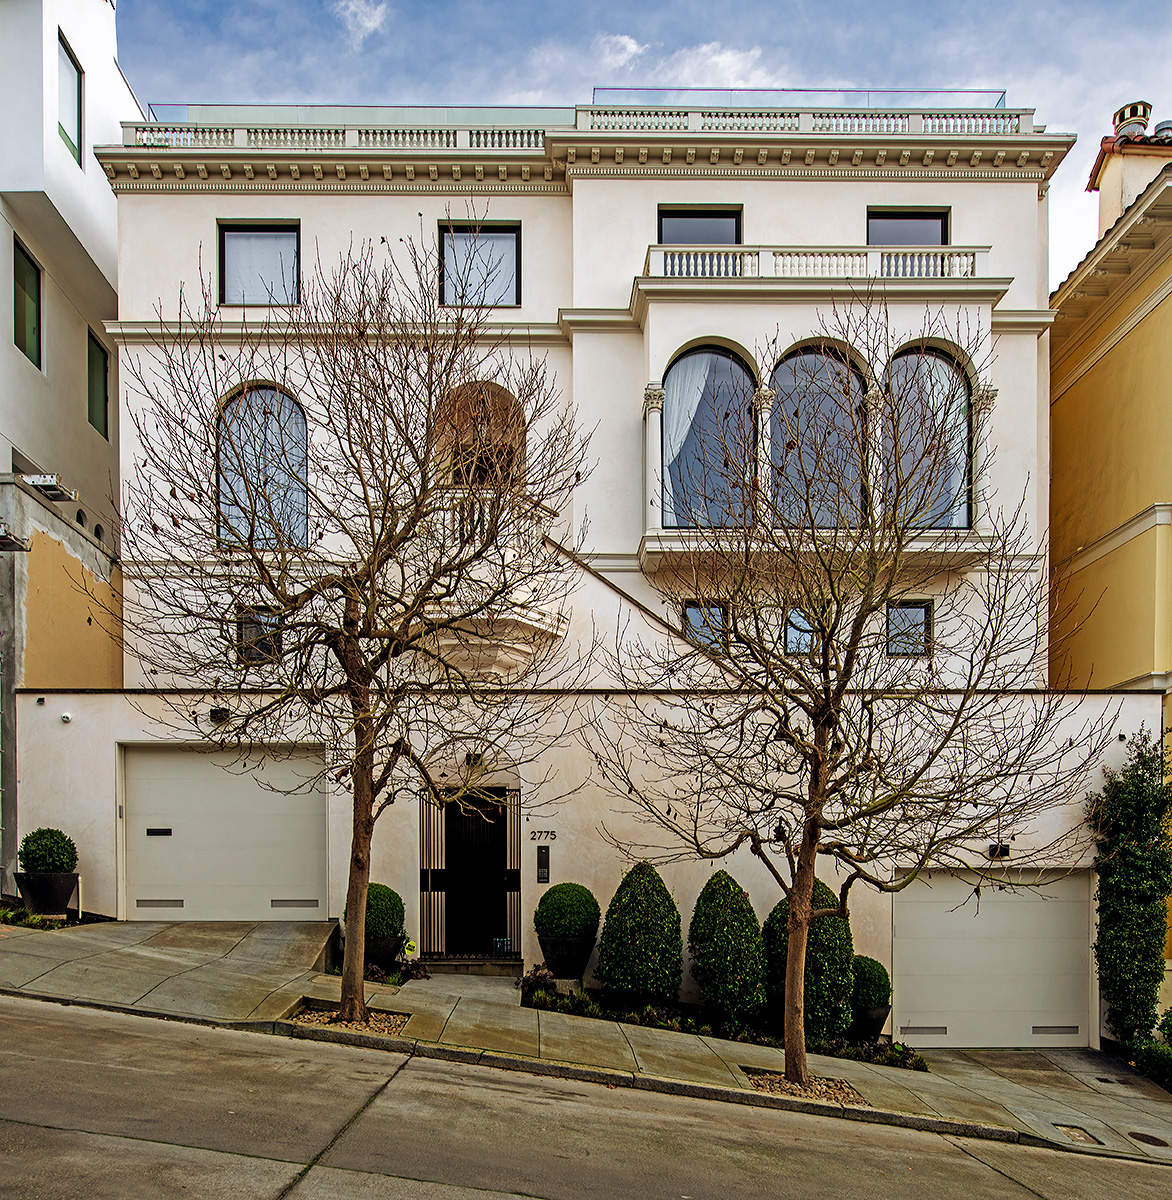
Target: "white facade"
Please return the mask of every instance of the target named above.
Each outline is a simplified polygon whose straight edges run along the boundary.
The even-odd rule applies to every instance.
[[[205,280],[216,289],[221,224],[298,227],[304,272],[317,256],[328,267],[356,243],[436,235],[447,222],[474,219],[520,227],[520,302],[493,315],[546,362],[591,441],[592,470],[565,519],[574,528],[588,518],[583,574],[575,592],[570,636],[615,626],[644,607],[674,623],[654,580],[685,540],[662,520],[662,413],[646,403],[680,352],[703,345],[732,350],[764,384],[776,363],[762,359],[767,342],[781,353],[817,332],[820,316],[869,287],[885,300],[898,341],[914,337],[929,309],[991,337],[993,354],[979,381],[997,390],[989,438],[991,503],[1024,504],[1033,551],[1044,556],[1048,506],[1047,181],[1073,141],[1035,126],[1031,110],[936,110],[928,97],[896,110],[803,111],[782,98],[768,111],[679,106],[548,110],[238,109],[192,106],[176,124],[130,122],[99,154],[118,203],[118,319],[106,326],[124,357],[149,355],[152,323]],[[34,820],[70,828],[81,849],[88,907],[132,919],[148,846],[126,824],[144,803],[143,747],[163,737],[147,716],[155,701],[134,693],[23,697],[20,718],[29,746],[69,740],[67,759],[40,756],[22,779],[22,797],[36,796]],[[601,820],[618,830],[635,828],[592,780],[588,752],[571,743],[558,751],[561,776],[586,781],[572,802],[540,811],[541,788],[522,777],[500,781],[520,791],[520,842],[509,854],[520,870],[520,950],[531,963],[539,954],[529,917],[544,885],[536,883],[537,847],[550,850],[550,883],[571,879],[589,885],[605,907],[624,866],[597,834]],[[415,804],[389,809],[375,830],[372,875],[404,896],[409,930],[421,929],[421,869],[431,869]],[[678,269],[659,239],[659,216],[688,210],[738,214],[739,244],[721,248],[734,266]],[[868,212],[943,216],[946,235],[909,267],[904,247],[868,247]],[[1062,968],[1085,977],[1079,1018],[1035,1011],[1030,1028],[1078,1026],[1078,1033],[1026,1037],[1020,1044],[1086,1044],[1099,1034],[1090,1012],[1089,912],[1078,950]],[[320,851],[330,917],[342,914],[349,838],[348,798],[334,794]],[[892,900],[856,891],[851,905],[856,951],[893,962]],[[663,870],[686,922],[710,866],[683,863]],[[746,853],[728,864],[764,918],[779,896]],[[1158,724],[1159,703],[1130,695],[1118,728]],[[950,1023],[905,1002],[897,979],[896,1020],[936,1028]],[[1035,833],[1043,841],[1082,820],[1074,804]],[[137,453],[132,437],[123,436],[121,470],[129,479]],[[258,802],[247,786],[228,782],[241,812]],[[224,323],[253,320],[255,311],[224,304]],[[125,677],[131,690],[146,682],[128,658]],[[994,1045],[988,1022],[962,1026]],[[1097,713],[1116,700],[1097,696],[1086,702]]]

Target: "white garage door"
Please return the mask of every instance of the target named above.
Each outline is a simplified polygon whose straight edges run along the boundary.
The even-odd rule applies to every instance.
[[[125,752],[125,822],[127,918],[132,919],[203,920],[326,920],[326,797],[319,784],[306,791],[291,791],[315,777],[323,764],[318,756],[306,753],[255,760],[260,769],[245,771],[234,755],[181,749],[128,747]]]
[[[986,884],[981,888],[979,908],[972,896],[972,882],[945,872],[933,872],[930,880],[918,880],[893,898],[893,1027],[897,1038],[915,1046],[993,1047],[1084,1046],[1090,1042],[1090,872],[1048,876],[1047,886],[1015,892]]]

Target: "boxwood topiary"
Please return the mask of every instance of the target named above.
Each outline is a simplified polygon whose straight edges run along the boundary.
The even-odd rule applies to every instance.
[[[887,1006],[891,1000],[892,988],[889,973],[882,963],[868,956],[856,955],[853,960],[853,970],[854,980],[852,998],[852,1011],[858,1013]]]
[[[554,885],[544,892],[534,913],[534,926],[539,937],[565,939],[592,939],[596,937],[601,917],[599,904],[590,890],[581,884],[567,882]]]
[[[632,1003],[657,1001],[670,1002],[676,998],[682,977],[682,939],[680,914],[660,876],[649,862],[638,863],[624,876],[608,907],[602,933],[596,974],[606,989],[630,999]]]
[[[398,958],[406,941],[404,905],[400,895],[388,886],[373,882],[368,885],[365,921],[365,935],[368,945],[379,944],[381,958]]]
[[[810,924],[805,967],[804,1020],[806,1036],[812,1040],[826,1040],[843,1035],[852,1022],[851,1000],[853,988],[853,942],[848,921],[840,916],[823,916]],[[763,930],[766,959],[766,991],[771,1019],[779,1026],[783,1024],[788,938],[788,900],[782,899],[766,919]],[[839,898],[823,883],[816,879],[812,898],[813,908],[837,908]]]
[[[53,828],[39,828],[26,835],[22,840],[18,849],[18,861],[20,869],[25,872],[49,872],[70,873],[75,871],[78,859],[75,843],[61,830]]]
[[[692,960],[691,973],[699,985],[702,1001],[726,1019],[744,1019],[759,1011],[765,1003],[765,963],[761,927],[746,892],[726,871],[720,870],[711,877],[698,897],[689,927],[688,945]]]

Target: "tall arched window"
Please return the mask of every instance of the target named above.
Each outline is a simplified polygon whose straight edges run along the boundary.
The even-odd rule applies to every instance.
[[[305,547],[308,543],[307,422],[301,406],[291,397],[272,385],[249,385],[223,405],[217,424],[218,538],[223,545],[269,549],[279,546]]]
[[[933,529],[972,528],[972,478],[971,388],[967,375],[946,352],[930,347],[899,352],[890,363],[883,383],[885,503],[898,523]]]
[[[865,519],[862,481],[867,477],[869,464],[865,382],[860,372],[835,350],[820,347],[797,350],[786,357],[774,371],[770,385],[775,394],[770,420],[770,450],[773,502],[778,519],[788,525],[828,528],[861,526]]]
[[[666,374],[663,419],[663,514],[665,527],[719,526],[739,521],[747,506],[747,489],[753,478],[756,442],[752,400],[756,384],[749,368],[729,351],[708,347],[690,351],[676,359]]]

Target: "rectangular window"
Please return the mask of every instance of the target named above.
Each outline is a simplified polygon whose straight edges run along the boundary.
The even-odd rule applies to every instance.
[[[658,241],[660,245],[741,245],[741,209],[674,209],[660,207],[658,214]]]
[[[798,609],[790,609],[787,614],[784,635],[784,651],[786,655],[808,657],[814,655],[816,643],[816,635],[813,623],[807,615]]]
[[[442,225],[440,231],[443,250],[440,267],[440,298],[443,305],[465,304],[472,306],[519,306],[521,302],[521,239],[519,226]]]
[[[108,439],[108,354],[91,331],[88,335],[88,421],[103,437]]]
[[[894,657],[926,657],[931,654],[932,636],[932,603],[928,601],[899,601],[888,603],[886,611],[886,633],[887,655]]]
[[[686,601],[683,607],[683,625],[685,634],[691,641],[710,648],[715,648],[725,644],[728,630],[728,608],[725,604],[697,601]]]
[[[299,303],[299,256],[300,234],[299,224],[281,225],[223,225],[219,226],[220,303],[230,305],[293,305]]]
[[[869,210],[867,214],[867,244],[879,246],[944,246],[949,244],[948,211],[915,211]]]
[[[20,243],[14,240],[14,343],[36,367],[41,368],[41,271]]]
[[[238,606],[237,611],[237,653],[238,661],[245,664],[263,664],[276,662],[282,655],[282,635],[279,610],[265,606]]]
[[[82,82],[83,74],[76,60],[65,42],[64,37],[59,33],[58,57],[59,87],[58,120],[59,133],[74,159],[81,165],[82,125]]]

